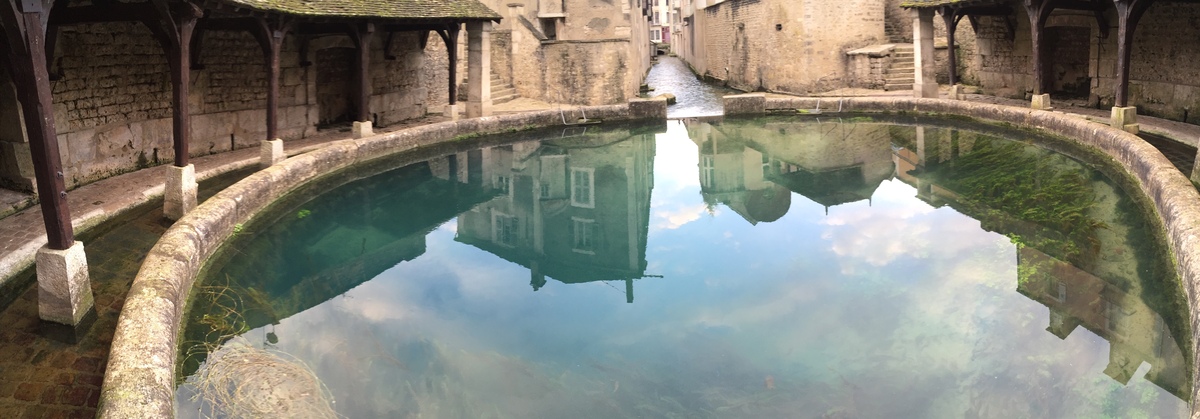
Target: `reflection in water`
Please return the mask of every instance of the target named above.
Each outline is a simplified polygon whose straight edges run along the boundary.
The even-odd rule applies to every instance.
[[[788,416],[839,417],[1112,417],[1184,415],[1191,386],[1179,288],[1138,205],[1102,174],[1067,157],[977,131],[878,123],[763,118],[675,123],[656,137],[636,128],[523,133],[510,143],[446,156],[395,170],[386,164],[333,178],[274,207],[272,215],[248,224],[211,267],[187,329],[185,376],[202,367],[207,353],[243,353],[248,345],[297,358],[327,385],[337,413],[354,417],[722,417]],[[202,369],[179,389],[182,413],[220,409],[198,394],[211,371]]]
[[[501,196],[459,215],[456,240],[472,245],[529,269],[534,292],[545,285],[547,276],[568,284],[619,280],[624,282],[627,303],[633,303],[633,281],[644,277],[646,266],[645,256],[650,197],[653,186],[651,174],[654,155],[654,143],[652,134],[629,137],[627,133],[618,132],[542,141],[530,141],[479,150],[469,161],[468,173],[477,173],[482,186],[499,192]]]

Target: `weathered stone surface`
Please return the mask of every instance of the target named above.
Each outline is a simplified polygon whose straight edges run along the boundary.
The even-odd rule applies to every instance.
[[[39,316],[44,320],[73,326],[78,324],[94,305],[93,296],[89,278],[88,267],[83,244],[77,241],[67,250],[57,250],[43,247],[38,251],[36,259],[38,282],[38,300]]]
[[[1137,134],[1139,131],[1139,126],[1137,123],[1137,107],[1113,107],[1112,110],[1110,124],[1115,128],[1124,130],[1133,134]]]
[[[273,165],[283,160],[287,157],[284,151],[283,142],[282,140],[277,139],[270,141],[264,141],[261,143],[260,154],[260,167],[265,168]]]
[[[170,166],[164,192],[164,216],[172,220],[178,220],[197,205],[197,187],[194,164],[183,167]]]
[[[665,119],[667,114],[667,102],[665,98],[661,97],[647,99],[636,99],[629,102],[629,114],[634,119]],[[597,116],[593,118],[599,119]]]
[[[1033,95],[1031,101],[1031,109],[1040,110],[1051,110],[1053,109],[1050,96],[1049,94],[1041,94],[1039,95]]]
[[[358,139],[373,136],[374,134],[371,121],[357,121],[353,123],[352,130],[352,138]]]
[[[764,114],[767,108],[766,102],[766,98],[764,94],[746,94],[742,95],[728,95],[723,97],[724,115],[741,115]]]

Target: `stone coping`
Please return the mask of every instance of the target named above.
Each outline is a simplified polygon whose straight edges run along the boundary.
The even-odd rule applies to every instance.
[[[562,115],[556,110],[541,111],[436,123],[361,139],[337,141],[253,174],[209,199],[174,224],[147,254],[126,298],[113,339],[101,394],[98,416],[103,418],[174,417],[175,378],[180,335],[195,277],[220,245],[233,235],[235,226],[248,221],[280,197],[326,174],[364,162],[477,136],[542,127],[563,126]],[[624,105],[584,107],[589,117],[605,121],[666,120],[667,106],[664,99],[639,99]]]
[[[953,100],[891,97],[887,98],[843,98],[838,100],[837,107],[830,106],[830,99],[825,99],[822,113],[835,113],[836,108],[847,113],[910,113],[955,115],[1031,128],[1062,137],[1090,151],[1096,151],[1107,157],[1114,167],[1127,173],[1148,200],[1166,235],[1166,240],[1172,251],[1174,265],[1188,301],[1192,349],[1192,401],[1200,399],[1200,376],[1195,365],[1200,365],[1200,284],[1200,195],[1195,186],[1154,147],[1135,135],[1073,115],[1018,107]],[[769,110],[810,110],[816,108],[817,98],[766,98],[758,112],[765,113]],[[754,100],[744,97],[731,98],[744,114],[747,106],[755,106]],[[1200,418],[1200,410],[1193,404],[1192,418]]]

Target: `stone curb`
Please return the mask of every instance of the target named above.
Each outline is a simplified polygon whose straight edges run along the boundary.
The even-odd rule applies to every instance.
[[[114,334],[97,416],[103,418],[156,417],[169,418],[175,415],[174,396],[179,334],[194,280],[206,261],[224,241],[232,236],[236,225],[247,221],[279,197],[330,172],[382,157],[403,153],[423,147],[449,143],[467,137],[534,128],[563,125],[557,109],[429,124],[362,139],[336,141],[314,151],[288,159],[279,164],[255,173],[212,197],[173,225],[148,253],[129,291]],[[666,120],[666,100],[634,100],[626,105],[585,107],[588,117],[609,121]]]
[[[907,112],[958,115],[1032,128],[1064,137],[1083,147],[1097,151],[1109,157],[1116,167],[1130,175],[1150,203],[1165,231],[1177,272],[1188,300],[1193,354],[1192,383],[1200,383],[1197,366],[1200,358],[1200,306],[1200,194],[1190,181],[1155,148],[1140,138],[1127,132],[1065,113],[964,101],[896,97],[892,98],[824,98],[823,113],[830,113],[835,102],[842,112]],[[766,100],[765,110],[799,110],[816,109],[818,98],[771,98]],[[1192,400],[1198,400],[1200,385],[1193,384]],[[1200,410],[1193,406],[1192,418],[1200,418]]]

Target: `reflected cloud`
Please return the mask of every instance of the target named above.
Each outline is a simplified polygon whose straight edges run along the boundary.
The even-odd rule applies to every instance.
[[[664,210],[658,209],[653,212],[654,223],[650,231],[665,230],[672,230],[677,229],[687,224],[700,219],[706,215],[710,215],[708,207],[704,204],[698,204],[669,210]],[[717,215],[715,211],[711,215]]]

